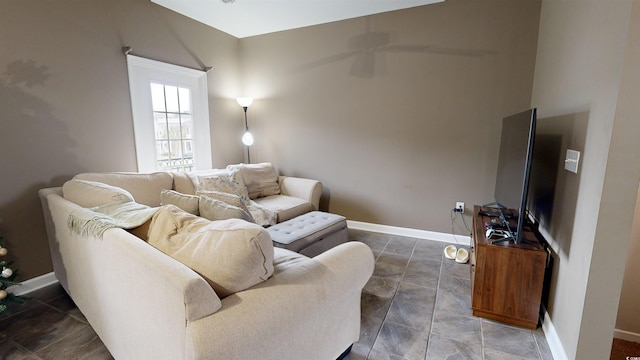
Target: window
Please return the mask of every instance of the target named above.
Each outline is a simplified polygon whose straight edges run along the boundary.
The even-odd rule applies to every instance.
[[[177,66],[129,55],[127,55],[135,137],[138,171],[143,172],[166,171],[188,171],[211,168],[211,155],[206,76],[205,72]]]
[[[193,136],[193,123],[191,105],[191,89],[167,85],[152,82],[150,85],[155,131],[156,153],[156,165],[158,170],[179,171],[194,171]]]

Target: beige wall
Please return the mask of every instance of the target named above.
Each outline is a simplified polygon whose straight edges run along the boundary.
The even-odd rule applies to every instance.
[[[249,110],[250,125],[256,138],[252,160],[274,162],[283,173],[320,179],[328,191],[323,201],[327,209],[358,221],[451,233],[450,211],[457,201],[465,201],[469,213],[473,205],[492,201],[502,117],[528,109],[530,102],[537,37],[539,2],[449,0],[443,3],[245,39],[241,42],[245,91],[257,100]],[[366,34],[368,25],[370,31],[388,34],[391,48],[379,47],[367,52],[357,37]],[[411,46],[427,48],[423,51],[405,51]],[[375,68],[367,66],[367,56],[375,60]],[[457,233],[470,234],[457,228]]]
[[[540,117],[552,120],[567,119],[574,128],[567,136],[566,146],[582,152],[580,170],[577,175],[565,172],[560,173],[556,195],[562,200],[569,200],[556,207],[547,235],[554,252],[555,264],[553,271],[552,290],[547,310],[567,359],[608,359],[624,270],[625,254],[629,242],[640,175],[640,168],[634,159],[640,148],[635,138],[640,127],[633,115],[638,113],[637,95],[638,77],[626,77],[637,72],[637,55],[625,58],[625,51],[637,52],[638,42],[627,37],[631,29],[638,26],[637,1],[565,1],[543,0],[532,102],[538,108]],[[629,14],[633,4],[635,12],[631,22]]]
[[[625,124],[618,127],[624,130],[613,134],[622,138],[612,144],[612,152],[614,144],[616,150],[625,155],[618,158],[619,165],[623,171],[630,164],[636,165],[630,168],[632,173],[637,170],[638,164],[637,155],[639,150],[634,145],[638,143],[638,134],[640,130],[637,125],[640,112],[640,104],[637,100],[640,93],[640,48],[640,34],[637,30],[640,26],[640,2],[636,0],[633,4],[629,29],[629,37],[625,54],[624,65],[620,90],[619,103],[616,113],[616,126],[620,123]],[[636,204],[630,242],[626,255],[626,265],[616,325],[616,329],[634,334],[636,342],[640,333],[640,281],[638,281],[640,274],[640,225],[640,202],[636,201]],[[623,133],[625,128],[629,130]],[[625,172],[624,177],[628,176]]]
[[[60,185],[74,174],[85,171],[136,171],[136,163],[126,63],[121,47],[125,45],[132,46],[135,54],[190,67],[214,66],[209,75],[209,97],[214,165],[219,166],[229,163],[242,161],[243,151],[233,136],[242,133],[241,112],[233,100],[239,91],[238,40],[230,36],[143,0],[48,1],[26,0],[0,0],[0,135],[0,168],[2,172],[0,199],[0,229],[4,234],[10,254],[7,258],[14,261],[21,273],[20,281],[52,271],[37,190],[43,187]]]
[[[640,200],[636,204],[632,233],[631,242],[626,254],[626,265],[617,318],[616,323],[616,329],[622,332],[617,335],[617,337],[625,338],[631,334],[630,340],[637,341],[640,331],[640,281],[638,281],[640,270],[640,261],[637,260],[640,258]]]
[[[243,149],[237,141],[242,131],[242,113],[232,99],[241,94],[257,98],[248,115],[256,140],[251,160],[274,162],[283,173],[318,178],[326,185],[325,208],[355,220],[450,233],[450,210],[456,201],[466,201],[467,207],[492,200],[501,118],[535,105],[551,130],[568,135],[562,145],[583,151],[580,174],[560,174],[553,219],[548,229],[556,261],[548,311],[568,358],[607,358],[625,261],[619,260],[629,240],[639,174],[632,155],[640,150],[630,138],[639,132],[631,114],[637,114],[638,39],[628,36],[630,28],[640,26],[638,1],[544,1],[540,16],[540,2],[449,0],[445,3],[239,40],[143,0],[48,1],[0,0],[0,142],[2,177],[0,197],[1,230],[24,279],[52,271],[36,189],[60,184],[80,171],[132,171],[136,169],[125,59],[119,48],[129,45],[139,55],[192,67],[212,65],[209,82],[214,167],[243,160]],[[367,21],[370,31],[388,33],[391,45],[430,46],[427,52],[376,51],[374,73],[356,37],[366,31]]]
[[[451,233],[450,209],[460,200],[468,206],[492,200],[501,118],[527,108],[530,101],[540,1],[520,2],[497,0],[479,2],[450,0],[445,3],[239,40],[143,0],[127,1],[62,1],[54,2],[2,0],[0,4],[0,81],[3,130],[0,134],[0,148],[4,154],[0,164],[6,172],[0,196],[0,217],[11,254],[25,279],[52,271],[36,191],[42,187],[59,185],[76,173],[86,171],[136,171],[136,167],[125,58],[120,47],[130,45],[137,55],[192,67],[210,65],[209,86],[214,167],[243,160],[243,149],[237,141],[242,131],[242,112],[232,99],[241,94],[257,98],[249,110],[250,126],[256,137],[252,161],[273,161],[283,173],[318,178],[326,185],[325,208],[354,220]],[[360,53],[343,58],[355,36],[365,33],[368,21],[371,31],[388,33],[391,45],[428,47],[427,52],[376,51],[376,67],[371,75]],[[466,231],[456,227],[455,232],[468,235]]]

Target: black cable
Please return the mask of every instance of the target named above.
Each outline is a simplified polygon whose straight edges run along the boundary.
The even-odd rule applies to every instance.
[[[463,222],[464,225],[466,230],[467,230],[470,235],[472,232],[466,222],[465,218],[462,213],[461,215]]]
[[[455,238],[455,234],[454,223],[459,226],[458,227],[458,228],[462,228],[461,227],[455,220],[455,214],[458,213],[457,209],[452,209],[450,214],[451,222],[451,231]],[[466,230],[471,235],[471,231],[467,224],[463,214],[461,213],[460,213],[464,226]]]

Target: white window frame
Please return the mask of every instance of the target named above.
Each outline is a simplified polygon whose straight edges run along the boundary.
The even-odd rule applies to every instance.
[[[195,170],[201,170],[212,168],[208,97],[207,76],[206,72],[152,60],[131,55],[127,55],[127,61],[136,153],[138,171],[144,173],[159,171],[157,164],[155,133],[150,83],[154,82],[163,84],[190,88],[192,96],[194,154]]]

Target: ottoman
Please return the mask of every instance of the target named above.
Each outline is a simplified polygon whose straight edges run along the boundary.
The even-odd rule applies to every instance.
[[[291,250],[302,254],[311,257],[315,256],[341,243],[347,242],[348,236],[346,218],[342,216],[325,212],[317,211],[313,211],[267,228],[274,244],[274,246]]]

